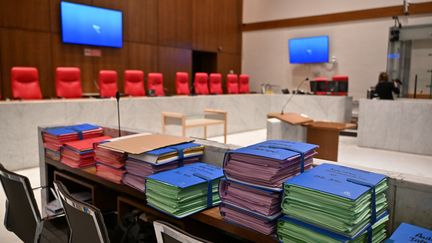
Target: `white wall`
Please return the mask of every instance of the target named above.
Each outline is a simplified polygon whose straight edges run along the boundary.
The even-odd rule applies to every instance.
[[[305,77],[326,76],[330,77],[335,74],[345,74],[349,76],[349,94],[356,99],[366,97],[366,89],[376,84],[379,72],[385,71],[387,62],[388,30],[394,23],[391,18],[344,22],[335,24],[315,25],[291,28],[286,28],[257,31],[249,31],[243,33],[242,71],[251,75],[251,89],[259,92],[261,83],[267,83],[278,85],[282,88],[295,88]],[[328,0],[324,1],[304,0],[300,1],[286,0],[244,0],[243,22],[247,23],[278,19],[307,16],[388,6],[400,5],[403,1],[388,0],[378,1],[366,0]],[[335,56],[337,61],[335,65],[325,64],[294,65],[289,63],[288,52],[288,39],[298,37],[315,36],[317,35],[329,35],[330,43],[330,56]],[[432,23],[432,15],[426,16],[401,17],[402,25],[410,25]],[[306,84],[301,88],[308,89],[308,85]]]

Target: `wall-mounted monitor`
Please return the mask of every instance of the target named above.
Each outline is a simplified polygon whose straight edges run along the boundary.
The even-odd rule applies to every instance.
[[[324,63],[329,61],[329,40],[328,36],[317,36],[313,37],[298,38],[290,39],[288,44],[289,48],[289,55],[290,63],[295,64],[318,63]]]
[[[62,1],[60,6],[61,14],[61,20],[62,40],[64,43],[88,45],[101,46],[120,48],[122,47],[122,12],[120,11],[97,7],[86,5],[67,2]]]

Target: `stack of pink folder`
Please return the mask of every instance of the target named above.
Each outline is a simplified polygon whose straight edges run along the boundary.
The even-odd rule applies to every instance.
[[[97,175],[106,179],[114,182],[118,184],[121,184],[124,175],[126,171],[125,172],[124,164],[126,156],[124,153],[119,152],[102,147],[98,143],[95,147],[96,174]]]
[[[93,145],[94,143],[98,143],[105,140],[112,138],[108,136],[101,136],[98,137],[69,142],[65,142],[63,149],[61,149],[61,162],[71,167],[75,168],[79,168],[91,166],[94,166],[95,164]]]
[[[281,205],[283,182],[292,177],[297,175],[311,167],[313,157],[315,154],[316,145],[282,140],[272,140],[260,143],[232,151],[226,153],[223,166],[224,172],[227,179],[221,181],[219,188],[220,197],[222,202],[220,208],[221,214],[226,220],[254,230],[267,235],[275,235],[277,220],[281,214]]]

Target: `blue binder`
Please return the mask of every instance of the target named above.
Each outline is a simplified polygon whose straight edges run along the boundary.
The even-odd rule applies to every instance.
[[[77,133],[81,133],[85,131],[92,130],[100,128],[99,126],[94,125],[86,123],[82,124],[75,125],[69,126],[67,126],[55,128],[48,128],[43,131],[47,133],[56,136],[60,136],[64,135]]]
[[[386,242],[387,243],[391,243],[395,242],[396,243],[401,242],[399,243],[406,242],[417,242],[432,243],[432,230],[405,223],[401,223],[394,233],[391,236]]]
[[[370,191],[370,187],[363,184],[375,185],[375,186],[387,178],[385,175],[375,173],[338,165],[328,164],[322,164],[295,177],[288,179],[285,183],[285,185],[293,185],[314,190],[319,191],[338,196],[351,200],[355,200],[364,194]]]
[[[151,175],[146,178],[149,178],[166,183],[180,188],[184,188],[196,185],[202,183],[206,183],[223,177],[222,169],[214,165],[209,164],[205,163],[195,163],[183,166],[176,169],[166,171]]]

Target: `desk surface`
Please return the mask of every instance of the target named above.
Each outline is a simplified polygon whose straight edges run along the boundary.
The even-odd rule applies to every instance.
[[[45,157],[45,167],[48,185],[52,183],[52,175],[49,174],[57,171],[66,172],[74,176],[78,179],[82,178],[95,183],[109,190],[116,192],[119,196],[140,202],[141,206],[148,208],[148,211],[155,211],[152,208],[145,206],[145,194],[131,187],[121,184],[117,184],[95,175],[95,171],[90,169],[80,169],[72,168],[61,163]],[[258,242],[276,242],[276,239],[266,235],[235,225],[223,220],[219,212],[219,207],[214,207],[182,219],[180,221],[184,220],[186,222],[192,219],[207,225],[240,237],[247,240]]]

